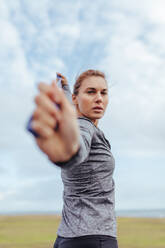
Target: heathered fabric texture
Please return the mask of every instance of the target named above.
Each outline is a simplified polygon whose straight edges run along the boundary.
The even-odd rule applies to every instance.
[[[103,132],[92,123],[92,121],[85,117],[79,117],[78,121],[80,129],[80,147],[78,151],[68,162],[60,163],[56,163],[56,165],[61,167],[61,175],[64,186],[63,197],[63,202],[62,219],[57,232],[58,235],[64,237],[74,237],[88,235],[107,235],[117,237],[117,230],[115,210],[115,184],[113,178],[113,174],[115,166],[115,161],[111,151],[111,146],[109,142],[105,137]],[[64,90],[67,97],[71,94],[69,88],[65,86]]]

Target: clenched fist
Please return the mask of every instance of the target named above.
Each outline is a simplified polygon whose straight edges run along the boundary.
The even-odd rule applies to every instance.
[[[76,111],[74,107],[70,103],[67,99],[63,91],[57,87],[56,82],[53,81],[51,85],[45,83],[41,83],[38,85],[39,93],[35,98],[36,108],[33,114],[33,118],[31,124],[33,130],[40,136],[35,139],[39,147],[48,157],[51,161],[56,162],[63,162],[67,161],[78,151],[79,147],[79,128],[77,120]]]

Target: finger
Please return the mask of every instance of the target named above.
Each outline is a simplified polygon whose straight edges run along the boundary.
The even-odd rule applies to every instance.
[[[56,75],[62,78],[67,79],[60,73],[59,72],[55,73],[58,74]]]
[[[60,106],[60,110],[62,110],[68,107],[69,105],[70,107],[70,104],[63,91],[56,85],[54,85],[54,96],[53,100]]]
[[[57,77],[56,80],[52,80],[51,85],[53,88],[56,83],[57,85],[58,80]]]
[[[52,99],[53,97],[54,89],[55,88],[51,86],[53,85],[49,85],[41,82],[41,83],[38,84],[38,87],[39,91],[47,95]]]
[[[57,125],[57,119],[53,116],[49,114],[47,114],[49,113],[45,111],[39,107],[34,111],[33,116],[33,120],[37,120],[41,122],[42,124],[43,122],[43,125],[49,126],[51,128],[55,128]]]
[[[48,138],[54,134],[54,130],[48,126],[47,126],[42,123],[38,121],[33,120],[31,123],[31,126],[34,131],[39,135],[39,138]]]
[[[37,105],[37,108],[39,108],[43,111],[48,113],[48,114],[53,116],[58,120],[62,119],[61,118],[61,115],[59,111],[59,107],[51,100],[45,95],[45,94],[41,93],[35,97],[35,101]],[[58,96],[56,98],[59,102]]]
[[[62,73],[57,72],[57,74],[56,72],[57,76],[61,77],[61,82],[63,86],[68,84],[66,77],[61,74]]]

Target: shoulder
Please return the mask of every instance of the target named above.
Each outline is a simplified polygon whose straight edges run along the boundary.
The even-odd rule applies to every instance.
[[[96,128],[92,121],[86,117],[78,117],[78,121],[80,129],[81,130],[91,133],[92,135],[96,132]]]
[[[94,129],[95,131],[96,128],[92,121],[86,117],[78,117],[78,122],[80,127],[81,125],[83,128],[83,126],[87,128]]]

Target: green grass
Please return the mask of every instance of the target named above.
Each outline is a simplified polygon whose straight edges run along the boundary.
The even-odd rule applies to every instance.
[[[50,216],[28,215],[26,216],[0,216],[0,248],[53,248],[53,245],[56,238],[56,233],[60,220],[59,216],[52,215]],[[119,248],[165,248],[165,218],[151,219],[153,218],[131,218],[117,217],[118,233],[118,240]]]
[[[165,218],[120,218],[122,217],[118,218],[118,238],[119,248],[165,248]]]
[[[53,247],[53,244],[56,237],[56,232],[60,221],[60,217],[56,216],[37,216],[30,215],[26,216],[0,216],[0,248],[49,248]]]

